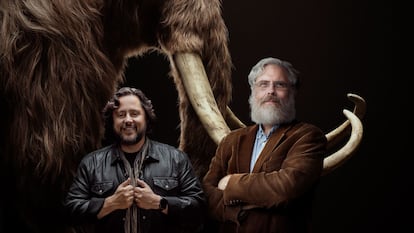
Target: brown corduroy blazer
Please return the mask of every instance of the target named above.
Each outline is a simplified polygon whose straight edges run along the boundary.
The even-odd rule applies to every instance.
[[[296,121],[290,124],[280,126],[270,137],[259,157],[252,172],[249,171],[251,157],[258,125],[251,126],[235,130],[225,137],[217,148],[215,156],[212,158],[209,169],[203,179],[203,187],[208,199],[210,217],[219,221],[221,232],[230,233],[234,232],[245,233],[297,233],[310,232],[310,220],[313,191],[319,180],[323,166],[323,161],[326,151],[326,138],[322,130],[311,124]],[[228,174],[232,174],[227,186],[223,191],[217,188],[219,180]]]

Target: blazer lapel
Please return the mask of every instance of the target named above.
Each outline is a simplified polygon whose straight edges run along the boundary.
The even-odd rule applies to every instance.
[[[236,154],[236,158],[237,170],[238,173],[248,173],[250,170],[250,166],[251,156],[253,149],[254,144],[257,130],[258,129],[258,125],[254,125],[254,126],[247,128],[248,129],[244,133],[240,135],[239,142],[238,150]]]
[[[271,157],[272,153],[276,148],[283,140],[286,132],[291,128],[291,125],[282,125],[271,135],[265,146],[259,156],[254,167],[252,172],[258,172],[261,170],[263,163],[269,159]]]

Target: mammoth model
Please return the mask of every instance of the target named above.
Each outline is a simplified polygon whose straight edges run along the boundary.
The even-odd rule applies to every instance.
[[[190,155],[196,169],[200,176],[205,173],[218,142],[232,129],[245,126],[232,113],[227,106],[231,99],[231,59],[227,45],[227,29],[221,18],[221,0],[0,0],[0,105],[2,112],[0,139],[0,167],[2,190],[0,213],[0,231],[56,233],[69,231],[65,226],[61,201],[70,183],[79,161],[85,154],[101,146],[103,131],[101,119],[101,110],[114,91],[123,81],[123,73],[128,57],[139,55],[151,50],[156,50],[168,57],[171,68],[171,75],[177,88],[179,101],[180,129],[179,147]],[[348,121],[327,135],[331,144],[337,144],[352,130],[351,136],[346,145],[325,159],[325,174],[340,165],[358,148],[362,135],[362,125],[358,118],[364,114],[364,100],[351,94],[351,98],[356,104],[355,114],[344,109]]]

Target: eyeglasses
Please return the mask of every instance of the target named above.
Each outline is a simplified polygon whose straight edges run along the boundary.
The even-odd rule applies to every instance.
[[[289,89],[292,85],[291,84],[287,82],[283,82],[279,81],[274,82],[263,80],[255,83],[255,86],[259,88],[261,90],[265,90],[272,86],[277,90],[285,90]]]

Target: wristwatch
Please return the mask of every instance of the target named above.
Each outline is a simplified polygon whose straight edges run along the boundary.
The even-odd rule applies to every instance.
[[[159,208],[159,210],[163,210],[166,209],[168,202],[163,196],[160,201]]]

